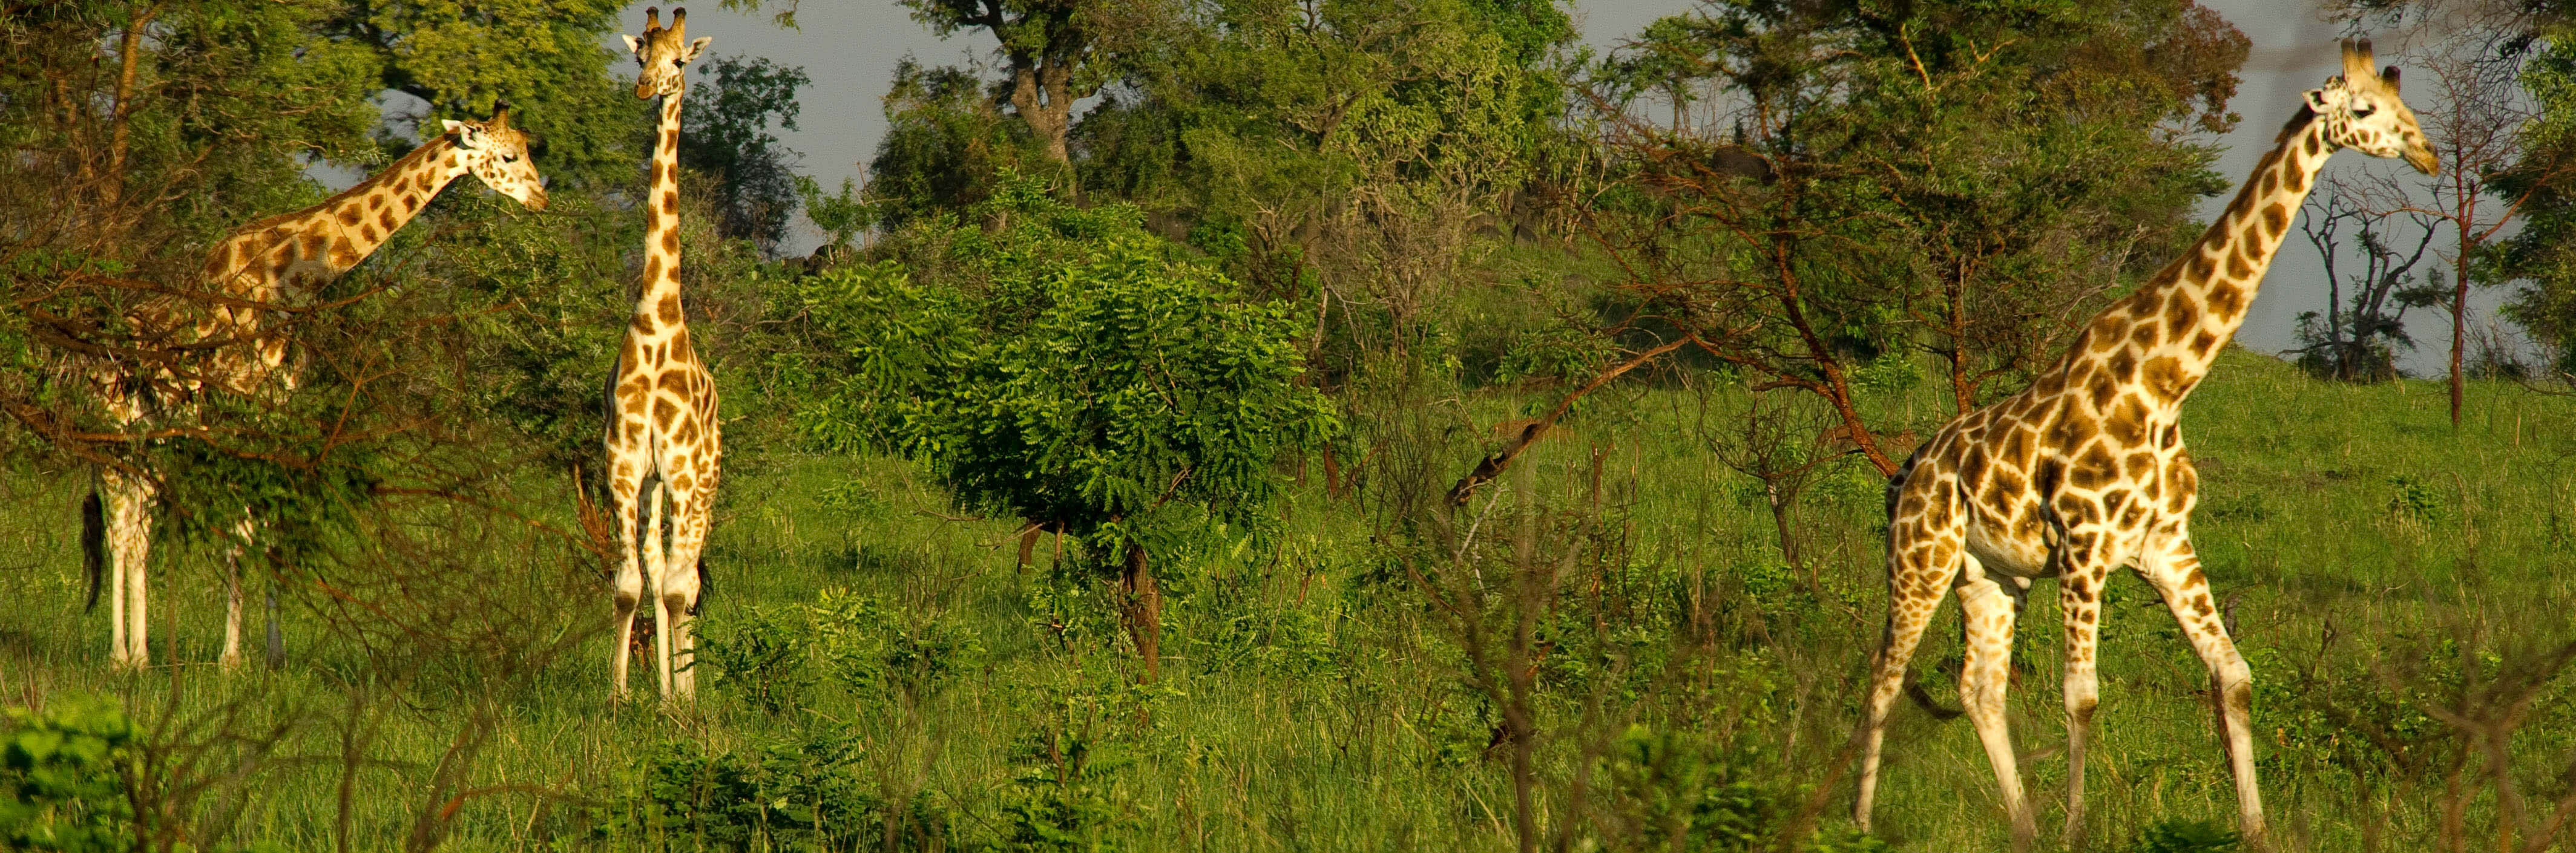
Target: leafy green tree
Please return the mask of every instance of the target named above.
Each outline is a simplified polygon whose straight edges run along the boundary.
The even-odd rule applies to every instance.
[[[1537,2],[1334,0],[1304,5],[1245,1],[1211,3],[1153,54],[1136,59],[1125,93],[1086,116],[1077,132],[1085,192],[1112,194],[1200,228],[1230,272],[1266,294],[1309,300],[1318,285],[1345,295],[1336,341],[1383,351],[1414,352],[1429,342],[1461,279],[1455,267],[1479,221],[1509,216],[1516,193],[1580,156],[1564,128],[1564,70],[1556,60],[1573,35],[1571,25],[1553,3]]]
[[[999,42],[1007,79],[1001,82],[1006,102],[1036,140],[1045,157],[1059,165],[1071,165],[1069,142],[1074,104],[1099,92],[1102,86],[1116,78],[1125,54],[1148,48],[1159,23],[1172,16],[1167,0],[901,0],[916,20],[943,38],[965,29],[984,29]]]
[[[505,0],[501,2],[456,3],[443,0],[341,0],[327,4],[329,18],[322,32],[335,43],[370,49],[381,62],[379,85],[427,101],[427,115],[415,116],[421,128],[436,128],[436,119],[486,115],[497,100],[510,102],[526,128],[548,142],[543,166],[552,186],[567,189],[639,181],[635,125],[647,120],[649,106],[609,74],[610,64],[622,57],[602,46],[604,36],[620,30],[618,15],[626,5],[612,0]]]
[[[777,66],[763,58],[721,57],[699,67],[699,74],[714,84],[696,89],[682,105],[690,132],[682,136],[680,163],[714,179],[718,234],[729,239],[749,239],[765,251],[773,253],[798,202],[798,185],[791,167],[797,155],[769,131],[772,125],[789,132],[797,129],[797,91],[809,81],[802,68]]]
[[[11,310],[0,313],[0,406],[37,452],[60,452],[105,465],[137,454],[179,449],[171,443],[149,449],[114,440],[87,382],[63,381],[78,359],[115,355],[141,363],[182,364],[188,357],[178,342],[142,336],[125,321],[127,309],[171,290],[194,291],[200,245],[254,215],[311,203],[321,191],[302,174],[308,158],[362,163],[375,154],[367,139],[378,113],[369,99],[381,67],[374,53],[327,38],[332,3],[195,1],[167,3],[81,2],[39,4],[0,16],[0,136],[0,266]]]
[[[918,226],[909,236],[928,256],[915,265],[942,279],[931,287],[914,286],[892,265],[835,270],[806,304],[824,308],[823,324],[842,333],[820,335],[852,369],[810,410],[809,431],[848,441],[895,436],[934,470],[962,506],[1059,529],[1075,542],[1077,563],[1118,579],[1122,612],[1149,679],[1159,674],[1160,598],[1152,555],[1170,553],[1213,523],[1256,527],[1278,484],[1282,456],[1317,443],[1335,422],[1321,395],[1299,383],[1301,323],[1284,303],[1238,301],[1237,285],[1201,264],[1177,259],[1170,245],[1142,230],[1137,210],[1119,205],[1078,210],[1053,197],[1034,179],[1011,177],[1000,195],[969,212],[981,225]]]
[[[1643,316],[1697,331],[1702,351],[1778,386],[1819,394],[1844,420],[1839,429],[1883,472],[1895,467],[1853,402],[1861,389],[1897,381],[1915,351],[1940,357],[1960,412],[1991,398],[1988,382],[2024,378],[2127,278],[2142,274],[2188,235],[2194,200],[2225,186],[2206,170],[2215,153],[2190,132],[2223,128],[2246,40],[2214,15],[2185,0],[2081,5],[2055,2],[1925,3],[1892,9],[1856,2],[1792,5],[1716,0],[1653,29],[1662,66],[1704,68],[1708,84],[1741,101],[1727,129],[1659,129],[1615,109],[1608,114],[1615,186],[1601,220],[1619,233]],[[1613,78],[1602,103],[1636,89]]]
[[[866,195],[878,207],[880,226],[890,230],[937,210],[957,211],[983,200],[1002,173],[1040,162],[1040,156],[1024,126],[1008,120],[972,73],[950,67],[924,68],[908,58],[899,63],[883,105],[889,125],[873,155]]]

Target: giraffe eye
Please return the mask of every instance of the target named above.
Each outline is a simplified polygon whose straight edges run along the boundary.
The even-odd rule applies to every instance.
[[[2374,114],[2377,110],[2374,105],[2367,104],[2363,104],[2352,112],[2353,117],[2358,118],[2367,118]]]
[[[506,154],[501,157],[503,162],[513,163],[517,162],[520,158],[518,155],[512,154]]]

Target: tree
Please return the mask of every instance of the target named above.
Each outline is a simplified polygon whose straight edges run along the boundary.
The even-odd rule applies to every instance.
[[[1301,4],[1241,1],[1209,3],[1154,53],[1133,61],[1124,92],[1084,118],[1075,135],[1084,190],[1125,198],[1188,229],[1235,275],[1263,293],[1316,302],[1342,352],[1412,353],[1436,338],[1438,314],[1465,280],[1456,273],[1468,240],[1481,225],[1512,216],[1514,196],[1551,169],[1581,158],[1563,124],[1565,88],[1558,52],[1573,39],[1572,25],[1553,4],[1541,2],[1338,0]]]
[[[1068,141],[1073,124],[1072,109],[1078,101],[1095,95],[1103,85],[1116,77],[1125,53],[1149,47],[1153,28],[1170,12],[1157,0],[903,0],[915,19],[943,38],[965,29],[984,29],[1000,43],[999,51],[1006,65],[1005,100],[1038,141],[1045,156],[1060,166],[1071,166],[1072,158]]]
[[[2531,21],[2522,9],[2483,2],[2437,2],[2397,11],[2414,19],[2397,67],[2420,71],[2414,101],[2422,131],[2440,149],[2443,170],[2429,179],[2381,175],[2361,185],[2361,207],[2378,212],[2406,211],[2429,216],[2447,234],[2449,247],[2441,256],[2449,267],[2452,343],[2449,361],[2450,415],[2455,428],[2461,421],[2468,332],[2468,293],[2473,282],[2501,283],[2498,259],[2512,254],[2500,241],[2539,193],[2565,180],[2576,161],[2528,156],[2524,145],[2533,139],[2531,101],[2521,96],[2526,64],[2533,60]]]
[[[1063,533],[1075,543],[1075,564],[1117,579],[1126,623],[1148,681],[1158,677],[1161,599],[1153,562],[1214,524],[1259,528],[1279,484],[1278,462],[1318,442],[1335,422],[1322,396],[1299,382],[1301,321],[1282,303],[1238,301],[1237,285],[1202,265],[1175,259],[1168,244],[1142,231],[1136,209],[1112,205],[1082,211],[1050,195],[1037,180],[1009,175],[997,196],[970,211],[971,224],[920,225],[901,237],[929,254],[912,266],[940,279],[928,287],[912,284],[897,265],[842,268],[808,284],[831,365],[807,375],[850,377],[829,383],[802,419],[810,433],[849,444],[892,439],[928,463],[962,507],[1017,517]]]
[[[951,67],[925,68],[908,58],[899,62],[883,106],[889,124],[869,164],[870,181],[864,193],[877,207],[880,226],[890,230],[937,211],[959,211],[983,200],[1001,174],[1039,161],[1024,127],[1008,122],[971,72]]]
[[[623,57],[603,47],[603,37],[618,30],[624,4],[607,0],[503,0],[499,2],[457,3],[440,0],[345,0],[329,4],[329,18],[322,30],[334,43],[369,48],[381,62],[378,85],[427,101],[427,114],[411,117],[420,128],[437,128],[435,119],[487,115],[497,100],[514,104],[527,129],[546,140],[545,169],[552,187],[563,189],[631,184],[641,178],[632,129],[650,108],[608,74],[610,63]]]
[[[2313,374],[2345,381],[2384,381],[2396,378],[2395,351],[2416,346],[2402,324],[2405,309],[2438,304],[2441,293],[2435,285],[2407,287],[2438,231],[2429,216],[2409,215],[2418,239],[2412,248],[2391,241],[2385,232],[2400,214],[2372,214],[2353,205],[2341,191],[2333,189],[2310,197],[2299,227],[2320,254],[2329,286],[2328,309],[2323,324],[2314,310],[2299,315],[2300,363]],[[2362,252],[2363,269],[2349,279],[2354,288],[2347,303],[2344,293],[2345,279],[2338,275],[2337,263],[2344,249],[2339,233],[2347,224],[2357,227],[2356,239]]]
[[[377,56],[323,35],[334,5],[322,2],[250,3],[200,0],[168,3],[49,3],[0,16],[0,108],[0,286],[6,286],[11,311],[0,312],[0,349],[11,367],[0,371],[0,408],[47,451],[111,466],[134,454],[180,450],[116,434],[78,374],[96,358],[166,366],[175,384],[191,376],[193,342],[133,328],[128,309],[151,300],[193,300],[205,287],[194,280],[200,244],[256,213],[290,209],[320,197],[319,188],[301,175],[308,157],[362,163],[375,152],[366,142],[377,112],[367,99],[379,71]]]
[[[2224,187],[2206,169],[2214,153],[2188,134],[2233,123],[2224,107],[2246,47],[2243,36],[2192,3],[2152,1],[2102,6],[2047,3],[1917,4],[1894,16],[1868,4],[1782,5],[1715,1],[1656,30],[1658,56],[1691,44],[1695,59],[1666,65],[1701,68],[1732,109],[1727,133],[1664,130],[1626,110],[1634,86],[1601,85],[1593,101],[1606,126],[1613,181],[1593,222],[1627,267],[1637,311],[1694,332],[1702,352],[1758,376],[1757,388],[1795,388],[1820,396],[1842,420],[1840,430],[1884,473],[1896,467],[1855,404],[1860,386],[1902,380],[1912,351],[1942,359],[1958,412],[1989,400],[1988,381],[2026,377],[2158,250],[2187,238],[2192,201]]]
[[[684,120],[692,130],[682,136],[680,163],[713,179],[718,234],[726,238],[751,240],[765,252],[772,255],[799,200],[798,187],[791,166],[797,155],[768,131],[772,124],[789,131],[797,130],[797,91],[809,81],[801,67],[777,67],[764,58],[722,57],[699,67],[699,75],[713,82],[683,102]]]

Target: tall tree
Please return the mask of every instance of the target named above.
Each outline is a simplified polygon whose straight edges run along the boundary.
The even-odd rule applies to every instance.
[[[2224,188],[2206,169],[2215,153],[2192,134],[2233,124],[2227,109],[2246,39],[2189,0],[2080,5],[2047,2],[1878,4],[1717,2],[1659,24],[1651,49],[1664,58],[1688,44],[1690,60],[1660,59],[1663,65],[1700,68],[1729,107],[1720,133],[1662,128],[1625,110],[1634,85],[1599,87],[1619,188],[1598,219],[1632,272],[1641,310],[1693,330],[1706,354],[1754,372],[1766,384],[1819,394],[1844,420],[1839,429],[1883,472],[1895,465],[1855,403],[1860,386],[1896,381],[1909,351],[1928,351],[1943,360],[1956,407],[1964,411],[1990,398],[1989,381],[2024,377],[2156,250],[2186,237],[2195,198]]]
[[[144,338],[126,323],[127,309],[148,299],[198,292],[196,253],[205,240],[259,213],[290,209],[319,198],[319,186],[303,176],[307,157],[363,163],[376,153],[367,142],[377,111],[368,99],[380,69],[375,53],[329,39],[326,25],[339,6],[322,0],[141,2],[94,0],[12,8],[0,23],[0,138],[0,283],[11,309],[0,313],[0,346],[11,369],[0,370],[0,410],[51,446],[96,461],[147,450],[93,421],[98,401],[81,399],[86,382],[57,382],[87,359],[112,358],[174,365],[185,358],[185,342]]]
[[[618,30],[617,14],[625,5],[613,0],[503,0],[499,2],[458,3],[441,0],[350,0],[335,3],[326,31],[334,41],[367,46],[381,58],[381,86],[427,101],[427,115],[409,117],[433,129],[437,119],[487,115],[497,100],[515,105],[527,129],[547,142],[546,171],[551,183],[566,188],[629,184],[638,178],[631,129],[648,111],[609,75],[610,64],[621,57],[602,46],[604,37]]]
[[[1124,56],[1150,46],[1153,32],[1171,13],[1165,0],[901,0],[915,19],[943,38],[963,30],[981,29],[996,38],[1005,66],[1007,103],[1040,142],[1046,157],[1063,167],[1073,161],[1069,143],[1075,103],[1092,96],[1119,74]]]
[[[798,201],[796,178],[791,168],[797,155],[769,131],[772,126],[791,131],[798,129],[798,89],[809,81],[801,67],[778,67],[764,58],[723,57],[698,67],[700,78],[710,84],[683,104],[689,132],[682,137],[680,163],[714,180],[718,234],[728,238],[750,239],[765,252],[773,254]]]

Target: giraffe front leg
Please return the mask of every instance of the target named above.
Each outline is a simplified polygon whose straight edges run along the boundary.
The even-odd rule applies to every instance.
[[[2064,703],[2067,715],[2068,745],[2068,804],[2062,838],[2067,849],[2079,849],[2085,813],[2084,788],[2090,721],[2098,702],[2098,633],[2101,610],[2100,597],[2111,568],[2100,546],[2106,539],[2102,534],[2072,533],[2067,538],[2065,571],[2060,580],[2060,604],[2064,635]]]
[[[613,623],[615,639],[611,659],[613,697],[623,700],[628,694],[630,649],[633,639],[634,617],[642,600],[643,580],[638,562],[637,503],[640,483],[636,465],[614,464],[611,481],[612,499],[620,546],[620,561],[614,581]]]
[[[2140,566],[2141,574],[2156,587],[2210,673],[2214,688],[2212,696],[2239,799],[2241,830],[2246,837],[2259,842],[2266,831],[2255,770],[2250,722],[2251,670],[2236,649],[2213,602],[2201,563],[2188,537],[2186,524],[2177,518],[2148,545]]]
[[[676,491],[673,497],[672,563],[668,567],[665,579],[658,584],[665,612],[669,613],[677,696],[686,699],[694,698],[694,636],[692,623],[700,602],[701,580],[698,570],[711,515],[712,496],[700,480],[684,496]]]
[[[2026,799],[2006,721],[2006,691],[2019,600],[1994,579],[1987,576],[1975,557],[1962,553],[1960,560],[1966,565],[1955,586],[1963,608],[1964,659],[1959,687],[1961,700],[1995,774],[2016,851],[2028,850],[2036,836],[2035,819]]]
[[[1919,509],[1891,523],[1889,535],[1889,612],[1882,645],[1873,667],[1864,720],[1855,737],[1860,741],[1861,761],[1854,815],[1856,826],[1865,833],[1870,829],[1886,721],[1899,694],[1912,656],[1960,566],[1959,535],[1956,528],[1926,524]]]
[[[648,520],[644,533],[645,572],[652,578],[655,603],[655,650],[659,695],[666,703],[673,695],[671,631],[671,615],[666,598],[669,580],[667,571],[668,557],[664,515],[669,490],[667,479],[657,481],[647,500]]]

